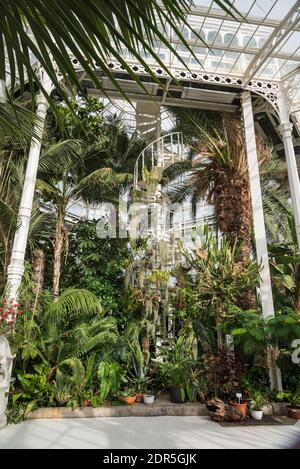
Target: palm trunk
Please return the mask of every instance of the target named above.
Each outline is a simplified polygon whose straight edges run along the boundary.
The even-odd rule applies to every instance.
[[[232,171],[221,171],[216,177],[215,203],[216,215],[220,229],[225,235],[232,246],[236,241],[241,244],[240,260],[245,260],[250,257],[251,247],[251,228],[252,218],[251,214],[250,193],[249,181],[247,177],[243,177],[239,174]]]
[[[63,210],[59,212],[56,224],[55,242],[54,253],[54,259],[53,282],[53,294],[55,299],[59,296],[60,286],[60,279],[61,271],[62,257],[64,245],[65,229],[64,225],[65,215]]]
[[[36,249],[32,251],[32,279],[35,285],[33,290],[35,294],[36,293],[42,290],[44,282],[45,257],[44,252],[40,249]]]

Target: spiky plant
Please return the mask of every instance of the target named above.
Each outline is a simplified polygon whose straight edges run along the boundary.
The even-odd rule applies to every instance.
[[[214,317],[217,336],[218,347],[222,349],[222,324],[228,312],[229,306],[247,300],[248,292],[258,286],[259,280],[259,267],[255,261],[248,259],[241,262],[236,261],[239,248],[236,240],[233,246],[228,241],[226,235],[219,241],[214,233],[206,224],[202,239],[196,239],[201,244],[192,251],[183,251],[188,262],[188,266],[194,274],[190,277],[191,285],[191,290],[190,294],[192,299],[190,307],[194,317],[201,320],[203,324],[210,324],[210,318]]]

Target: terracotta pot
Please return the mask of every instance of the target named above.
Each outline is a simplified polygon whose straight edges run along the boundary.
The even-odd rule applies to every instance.
[[[137,396],[136,395],[134,396],[119,396],[118,399],[123,402],[124,402],[129,405],[133,405],[136,400]]]
[[[288,417],[299,420],[300,418],[300,408],[294,408],[289,406],[287,407],[288,413]]]
[[[247,414],[247,403],[240,403],[230,402],[230,405],[234,406],[235,408],[239,410],[244,418],[246,418]]]

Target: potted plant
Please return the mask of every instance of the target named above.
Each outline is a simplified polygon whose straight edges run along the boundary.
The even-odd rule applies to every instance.
[[[143,378],[137,379],[136,385],[135,387],[137,396],[136,398],[136,402],[140,402],[139,403],[144,401],[144,397],[146,392],[149,387],[151,380],[149,377],[145,377]]]
[[[287,400],[289,403],[288,407],[287,405],[288,416],[295,419],[299,420],[300,418],[300,392],[293,393],[289,391],[290,392],[281,392],[277,394],[277,398],[281,400]]]
[[[136,387],[131,386],[127,386],[127,387],[123,389],[118,397],[119,400],[129,405],[133,405],[136,401],[137,395],[135,388]]]
[[[143,398],[144,402],[144,404],[149,405],[149,404],[153,404],[155,400],[155,395],[154,393],[150,391],[150,392],[145,393]]]
[[[239,411],[243,417],[244,418],[246,418],[247,414],[247,403],[246,401],[242,401],[242,394],[240,393],[236,393],[236,401],[230,401],[230,403],[229,404]]]
[[[162,382],[165,386],[165,387],[169,389],[171,402],[181,404],[186,402],[191,393],[190,388],[191,375],[195,368],[195,361],[192,354],[192,351],[186,347],[186,344],[179,338],[170,346],[161,347],[161,358],[164,360],[158,364],[158,369]]]
[[[263,416],[263,407],[268,405],[269,402],[265,394],[259,391],[255,391],[251,396],[251,406],[250,411],[251,417],[255,420],[261,420]]]

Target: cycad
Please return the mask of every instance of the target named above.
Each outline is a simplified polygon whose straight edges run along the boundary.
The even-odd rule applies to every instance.
[[[183,132],[187,143],[191,148],[189,158],[185,161],[176,163],[167,169],[164,174],[166,183],[174,181],[180,176],[184,176],[184,180],[170,187],[171,198],[178,203],[190,197],[194,212],[199,200],[206,198],[214,203],[217,221],[221,230],[232,244],[237,240],[243,243],[243,256],[249,256],[251,241],[251,225],[252,217],[250,203],[250,191],[245,144],[242,125],[240,117],[223,114],[209,113],[192,109],[186,110],[171,108],[176,121],[175,130]],[[288,199],[286,188],[286,171],[283,163],[276,159],[271,159],[272,148],[257,137],[258,155],[262,173],[262,190],[264,198],[268,234],[270,238],[285,233],[287,227]],[[281,221],[280,225],[276,227],[276,214]]]

